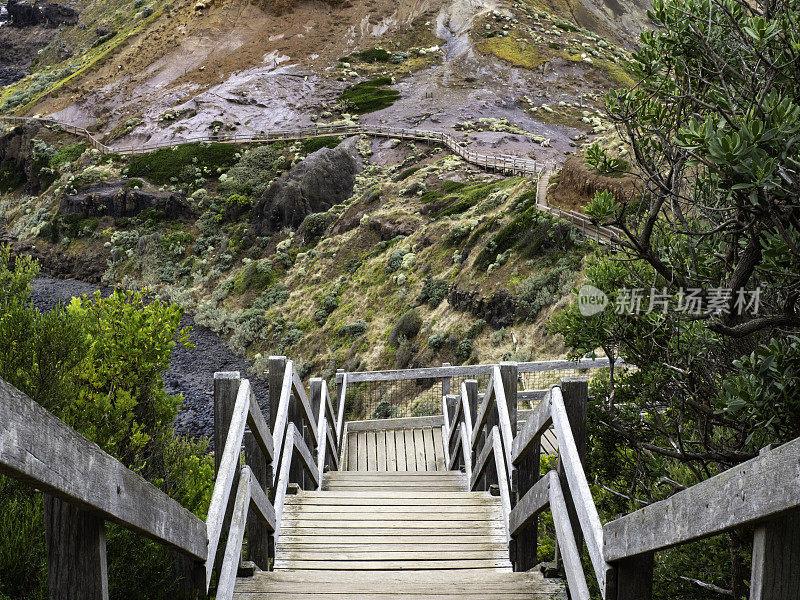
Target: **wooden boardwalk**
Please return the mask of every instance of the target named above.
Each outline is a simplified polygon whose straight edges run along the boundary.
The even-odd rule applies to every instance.
[[[455,471],[397,471],[354,470],[325,473],[321,491],[302,491],[286,500],[273,570],[237,580],[234,597],[240,600],[297,599],[332,600],[357,598],[441,600],[448,599],[484,600],[548,598],[562,587],[533,573],[513,573],[500,499],[485,492],[469,492],[466,474]],[[398,433],[424,430],[416,428],[379,431]]]
[[[387,472],[433,472],[446,470],[442,430],[443,419],[439,417],[420,417],[422,418],[391,419],[351,422],[347,424],[345,443],[343,450],[343,470]]]

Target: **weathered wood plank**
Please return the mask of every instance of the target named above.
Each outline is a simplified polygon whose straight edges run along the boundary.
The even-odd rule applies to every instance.
[[[385,430],[375,431],[376,441],[376,447],[377,471],[382,472],[386,472],[387,468],[386,445],[386,434]]]
[[[350,535],[342,537],[324,532],[314,535],[295,535],[287,530],[281,537],[280,545],[294,545],[314,547],[360,545],[373,548],[377,545],[388,545],[427,546],[452,545],[460,547],[479,546],[490,544],[506,548],[505,536],[501,533],[494,535],[460,535],[452,538],[432,532],[427,535],[411,535],[397,534],[389,537],[373,535]]]
[[[396,434],[396,430],[385,430],[386,442],[386,447],[387,469],[388,472],[396,474],[398,469],[397,464],[398,459],[397,455]]]
[[[396,467],[398,472],[403,472],[413,470],[408,468],[406,454],[407,456],[405,437],[405,432],[402,430],[394,430],[396,450]]]
[[[317,425],[314,411],[312,410],[309,398],[306,392],[301,379],[294,368],[292,370],[292,383],[301,411],[305,425],[310,429],[313,438],[317,438]]]
[[[235,481],[239,474],[238,466],[240,457],[247,414],[249,410],[251,390],[248,380],[242,380],[239,384],[235,404],[230,417],[230,425],[228,429],[206,521],[208,534],[208,555],[206,561],[206,587],[210,585],[214,563],[222,532],[227,523],[226,514],[228,510],[230,495]]]
[[[583,572],[580,556],[570,522],[562,489],[558,476],[555,472],[551,471],[549,475],[550,482],[549,487],[551,510],[566,574],[572,598],[579,600],[589,600],[590,596]]]
[[[498,483],[500,490],[501,503],[503,512],[503,521],[505,530],[510,541],[509,526],[509,520],[511,509],[511,493],[508,474],[506,471],[506,464],[504,460],[504,454],[501,441],[501,436],[496,426],[492,429],[493,447],[493,455],[498,479]]]
[[[546,508],[549,504],[550,484],[550,478],[549,474],[538,480],[518,502],[511,512],[509,520],[509,530],[512,535],[516,534],[533,520],[537,514]]]
[[[512,446],[512,460],[516,465],[523,459],[537,441],[552,423],[551,406],[551,402],[545,399],[528,414],[524,428],[514,440]]]
[[[416,471],[420,470],[424,471],[424,466],[420,469],[417,463],[417,454],[415,446],[414,434],[412,429],[404,429],[405,451],[407,471]]]
[[[254,438],[268,462],[274,459],[274,445],[272,436],[251,388],[250,403],[247,419],[247,423],[253,433]]]
[[[492,375],[487,386],[487,393],[485,394],[478,410],[477,416],[474,423],[471,445],[473,450],[477,450],[476,446],[482,430],[488,419],[491,405],[494,401],[494,373]]]
[[[800,592],[800,522],[800,510],[795,510],[757,527],[754,534],[751,575],[750,600],[789,600],[797,597]]]
[[[364,471],[368,470],[368,464],[367,431],[360,431],[357,434],[358,461],[357,468],[360,471]]]
[[[503,569],[510,572],[511,568],[508,559],[473,559],[443,560],[439,561],[431,560],[341,561],[334,562],[326,560],[284,560],[277,557],[275,564],[275,570],[286,569],[333,569],[331,568],[358,570],[414,570],[437,569]]]
[[[287,490],[290,479],[290,471],[295,441],[296,429],[293,424],[290,424],[284,439],[284,447],[281,453],[282,458],[274,491],[275,529],[275,537],[277,540],[282,526],[282,519]]]
[[[80,435],[11,385],[0,378],[0,472],[33,485],[37,488],[82,508],[95,511],[102,517],[132,529],[201,560],[207,557],[205,524],[177,502]]]
[[[571,495],[581,528],[586,539],[586,544],[599,586],[604,590],[607,575],[612,568],[603,558],[603,529],[583,469],[581,459],[572,434],[566,410],[563,401],[561,391],[558,387],[553,387],[551,404],[553,423],[558,437],[560,462],[563,466]]]
[[[568,421],[568,425],[573,437],[581,471],[584,474],[586,447],[586,414],[588,399],[588,378],[562,378],[560,382],[560,388],[565,411]],[[573,531],[576,536],[576,544],[578,548],[583,548],[582,526],[573,499],[572,489],[568,484],[565,472],[565,462],[559,457],[557,469],[562,485]],[[596,550],[597,558],[601,558],[602,552],[602,538],[600,538]],[[599,519],[595,526],[601,532]]]
[[[470,481],[469,489],[474,490],[477,485],[479,479],[486,469],[488,464],[489,457],[491,456],[493,449],[493,441],[490,433],[487,437],[486,441],[476,459],[475,466],[474,464],[472,474]]]
[[[272,466],[273,475],[276,479],[274,483],[277,483],[277,479],[282,461],[281,449],[285,447],[284,441],[289,420],[289,409],[291,401],[292,375],[293,365],[292,361],[287,361],[281,357],[271,357],[270,362],[270,381],[272,382],[277,379],[277,375],[273,375],[273,366],[277,369],[280,365],[284,366],[283,378],[280,388],[270,388],[273,389],[280,389],[279,401],[275,419],[272,423],[273,430],[272,431],[275,453]],[[274,402],[275,397],[271,391],[270,399],[270,403]]]
[[[241,559],[242,545],[244,537],[247,511],[250,503],[250,489],[251,475],[249,467],[245,466],[241,469],[238,487],[234,503],[234,508],[229,530],[227,532],[227,538],[223,562],[219,573],[215,599],[220,600],[232,600],[239,564]]]
[[[430,428],[421,429],[425,453],[426,471],[431,472],[436,472],[437,470],[435,447],[433,439],[434,430]]]
[[[268,570],[271,546],[271,533],[274,529],[274,511],[266,498],[261,485],[268,486],[269,490],[272,485],[272,478],[268,476],[269,464],[251,431],[244,434],[245,461],[251,471],[252,476],[251,487],[251,506],[255,506],[255,510],[248,511],[246,527],[248,543],[247,548],[247,559],[254,562],[261,569]],[[256,487],[262,493],[257,499],[253,491]],[[271,512],[273,522],[265,521]],[[263,500],[262,504],[258,503]]]
[[[314,489],[316,489],[319,485],[321,479],[321,475],[317,468],[315,461],[310,450],[301,436],[296,434],[294,437],[294,446],[296,450],[296,456],[298,456],[302,465],[305,470],[311,477]]]
[[[768,520],[800,505],[800,437],[676,494],[665,500],[654,503],[606,524],[603,529],[604,556],[611,561],[669,547],[727,531],[735,527]],[[704,510],[709,505],[715,510]]]
[[[424,429],[414,429],[412,432],[414,441],[414,445],[416,457],[417,470],[422,471],[427,471],[428,469],[425,452]]]
[[[433,436],[433,440],[435,459],[435,466],[434,471],[443,472],[447,470],[447,465],[445,464],[446,454],[443,440],[442,429],[440,428],[432,428],[431,431]]]
[[[262,488],[255,477],[251,473],[250,490],[250,506],[254,511],[258,517],[269,530],[274,532],[276,525],[276,517],[274,508],[270,502],[266,493]]]
[[[600,358],[596,359],[562,360],[526,362],[517,363],[518,367],[520,373],[539,372],[556,370],[591,369],[605,368],[611,365],[608,358]],[[617,361],[616,366],[624,366],[624,361]]]
[[[358,421],[348,421],[348,427],[349,431],[371,431],[393,429],[414,429],[428,427],[440,427],[444,424],[444,419],[442,415],[433,415],[435,416],[412,417],[385,419],[374,419]]]
[[[446,377],[474,377],[489,374],[494,365],[487,365],[471,366],[466,366],[437,367],[397,370],[354,372],[348,373],[348,378],[351,383],[359,383],[385,381],[393,381],[423,379],[438,379]]]

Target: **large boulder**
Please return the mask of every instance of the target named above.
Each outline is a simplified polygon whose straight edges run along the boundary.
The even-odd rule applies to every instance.
[[[103,181],[88,185],[81,189],[76,194],[65,196],[61,201],[60,212],[64,214],[81,214],[88,217],[110,216],[116,218],[134,216],[147,209],[162,211],[167,219],[181,219],[190,218],[193,214],[192,208],[181,194],[137,187],[139,180],[122,179],[114,181]]]
[[[36,3],[28,1],[8,0],[7,10],[11,19],[11,25],[18,28],[35,26],[56,27],[63,24],[74,25],[78,23],[79,12],[68,6],[56,3]]]
[[[346,140],[333,149],[323,148],[311,154],[304,160],[292,168],[271,185],[256,204],[253,210],[253,219],[258,230],[262,232],[276,231],[286,226],[298,227],[308,215],[326,211],[336,204],[342,203],[352,195],[357,173],[361,171],[362,165],[357,149],[357,138],[353,137]]]

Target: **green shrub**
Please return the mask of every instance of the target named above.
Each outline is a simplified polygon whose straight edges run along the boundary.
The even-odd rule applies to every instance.
[[[445,346],[447,341],[445,337],[438,333],[434,333],[428,337],[428,346],[435,350],[437,350]]]
[[[422,289],[417,299],[417,303],[427,303],[431,309],[436,309],[441,303],[447,295],[449,288],[449,283],[443,279],[428,277],[425,281]]]
[[[521,320],[530,322],[534,321],[542,308],[557,301],[570,291],[580,268],[580,258],[573,259],[567,257],[562,259],[553,267],[542,273],[538,273],[527,278],[520,283],[517,288],[518,302],[517,315]]]
[[[213,459],[207,454],[207,444],[174,437],[173,422],[181,396],[170,396],[164,389],[162,374],[168,367],[171,352],[176,343],[186,344],[188,331],[178,330],[182,309],[155,301],[146,301],[141,294],[119,290],[103,300],[98,293],[90,298],[74,299],[68,308],[59,307],[48,313],[41,313],[30,304],[30,282],[39,269],[29,258],[17,258],[13,271],[8,268],[10,255],[7,247],[0,247],[0,376],[89,439],[204,519],[213,486]],[[0,597],[43,598],[47,596],[46,548],[40,496],[30,488],[0,477]],[[110,598],[172,599],[180,595],[177,577],[173,571],[168,550],[131,531],[109,524],[107,538]]]
[[[310,154],[322,148],[336,148],[341,142],[342,138],[335,136],[323,136],[321,137],[311,138],[300,141],[303,154]]]
[[[200,142],[180,145],[161,149],[145,154],[132,157],[128,167],[128,175],[132,177],[141,177],[160,185],[164,185],[178,181],[188,183],[185,168],[193,166],[200,169],[207,169],[215,174],[218,168],[225,169],[235,164],[237,159],[237,148],[232,144]],[[231,190],[232,193],[239,190]]]
[[[241,158],[220,180],[219,190],[223,194],[244,194],[258,199],[267,189],[270,183],[285,167],[285,157],[271,145],[263,145],[245,151]]]
[[[597,142],[587,148],[586,155],[586,163],[596,169],[599,173],[608,175],[622,172],[628,170],[630,166],[626,160],[618,157],[610,157],[605,149],[602,148]]]
[[[574,247],[578,241],[573,226],[568,222],[541,212],[534,208],[530,208],[515,218],[495,235],[491,239],[477,257],[475,263],[477,268],[486,269],[490,264],[495,263],[497,256],[517,247],[524,258],[531,258],[555,249],[565,251]]]
[[[24,172],[18,169],[12,163],[0,169],[0,193],[8,193],[13,191],[20,187],[26,180]]]
[[[370,419],[381,419],[396,418],[399,414],[398,408],[390,403],[389,401],[383,400],[377,404],[370,417]]]
[[[463,213],[475,206],[480,202],[488,197],[494,191],[501,189],[507,185],[507,181],[500,181],[495,183],[485,184],[481,184],[466,186],[466,184],[459,186],[457,182],[445,182],[442,187],[443,192],[445,187],[450,188],[456,187],[453,191],[458,191],[458,196],[453,197],[459,199],[456,203],[439,212],[435,218],[441,218]]]
[[[421,169],[418,167],[412,167],[406,169],[400,173],[397,177],[397,181],[402,181],[406,179]]]
[[[395,272],[401,268],[404,256],[409,252],[404,249],[395,249],[391,254],[387,262],[386,269],[387,273],[391,273]]]
[[[50,159],[50,166],[56,168],[65,163],[73,163],[80,157],[87,148],[87,144],[82,142],[77,143],[60,148]]]
[[[441,407],[440,403],[432,399],[423,399],[413,405],[411,412],[411,417],[418,417],[438,415],[440,413]]]
[[[467,186],[468,184],[464,182],[460,182],[449,180],[445,180],[442,184],[440,188],[441,193],[448,193],[455,192],[460,190]]]
[[[338,100],[347,111],[358,114],[363,114],[380,110],[392,105],[401,96],[398,91],[381,87],[381,86],[393,84],[390,77],[383,77],[359,83],[349,87],[339,96]]]
[[[398,346],[401,337],[410,340],[416,337],[422,326],[422,320],[416,309],[410,309],[401,315],[396,322],[389,335],[388,342],[390,346]]]
[[[234,279],[234,283],[232,291],[233,295],[239,295],[251,290],[262,291],[270,287],[277,279],[277,275],[270,260],[262,260],[250,264],[241,271]]]
[[[304,242],[308,244],[313,244],[322,237],[328,225],[328,214],[324,212],[319,213],[313,213],[309,215],[304,219],[300,229],[304,235]]]
[[[359,320],[352,323],[342,325],[339,329],[339,334],[346,338],[354,339],[366,333],[368,329],[367,323],[363,320]]]
[[[361,61],[369,63],[386,63],[390,61],[392,54],[381,48],[373,48],[355,53],[355,56]]]

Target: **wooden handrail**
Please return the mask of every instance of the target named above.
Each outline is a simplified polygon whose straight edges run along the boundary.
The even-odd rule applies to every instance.
[[[736,528],[772,519],[800,506],[800,437],[780,446],[673,495],[666,499],[652,504],[605,524],[603,530],[605,560],[614,561],[687,543]],[[716,508],[712,511],[708,510],[709,505]]]
[[[552,412],[553,425],[557,436],[560,460],[564,468],[575,508],[586,542],[590,557],[600,589],[605,590],[608,573],[612,568],[603,557],[603,535],[602,526],[584,472],[567,416],[560,387],[556,386],[552,389],[550,404]]]
[[[149,482],[123,465],[6,381],[0,378],[0,472],[81,508],[88,509],[105,519],[115,522],[201,561],[207,558],[206,527],[203,521]]]

